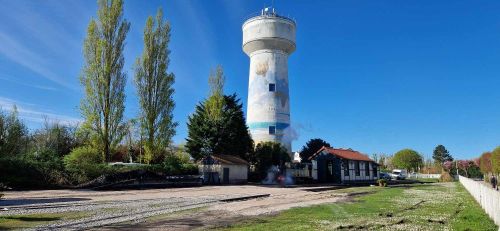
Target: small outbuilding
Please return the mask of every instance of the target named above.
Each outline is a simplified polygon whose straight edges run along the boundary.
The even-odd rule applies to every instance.
[[[242,184],[247,183],[248,177],[249,162],[240,158],[236,156],[228,155],[211,155],[202,159],[199,163],[199,172],[203,175],[203,184]]]
[[[357,151],[350,149],[340,149],[327,147],[323,147],[308,159],[312,161],[312,176],[315,181],[326,183],[349,183],[372,182],[377,180],[379,176],[379,171],[378,164],[367,156]]]

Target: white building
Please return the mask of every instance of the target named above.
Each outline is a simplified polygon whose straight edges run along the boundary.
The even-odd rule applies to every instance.
[[[202,159],[199,164],[199,171],[203,176],[203,184],[240,184],[247,183],[248,177],[248,170],[249,166],[248,162],[238,157],[230,155],[211,155]]]

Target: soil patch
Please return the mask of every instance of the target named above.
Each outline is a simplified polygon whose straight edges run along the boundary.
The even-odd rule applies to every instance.
[[[199,211],[194,213],[175,215],[159,220],[138,222],[132,224],[128,223],[111,225],[95,229],[94,230],[145,230],[156,230],[179,231],[183,231],[197,229],[207,229],[223,227],[227,227],[233,224],[243,222],[249,219],[255,219],[255,216],[244,216],[230,213],[223,211]]]

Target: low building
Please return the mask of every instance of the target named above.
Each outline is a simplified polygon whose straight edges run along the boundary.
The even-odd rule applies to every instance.
[[[308,159],[312,161],[312,176],[315,181],[326,183],[339,183],[372,182],[377,180],[379,176],[379,171],[378,164],[367,156],[357,151],[350,149],[340,149],[325,147],[324,146]]]
[[[230,155],[211,155],[204,158],[199,162],[199,172],[203,175],[203,184],[240,184],[247,183],[248,177],[248,173],[249,163],[246,161],[238,157]]]

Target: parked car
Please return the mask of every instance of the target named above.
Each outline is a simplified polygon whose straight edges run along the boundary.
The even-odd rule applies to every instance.
[[[389,174],[384,172],[380,172],[379,177],[380,179],[384,179],[388,181],[392,179],[392,178]]]
[[[407,175],[407,171],[403,169],[394,169],[391,174],[392,179],[401,180],[402,180],[406,179]]]

